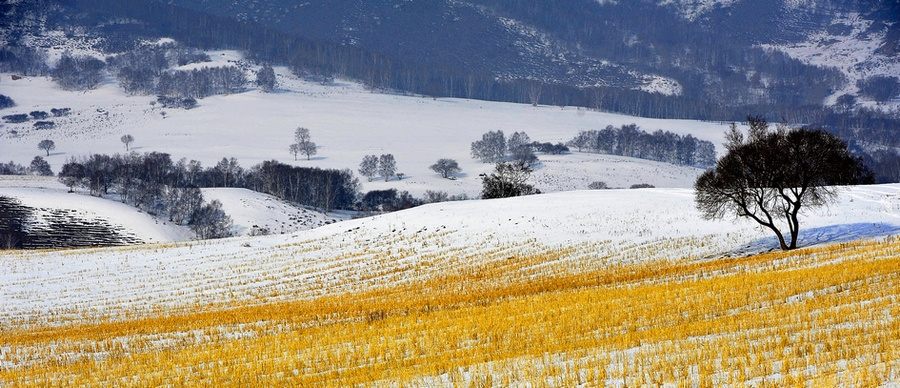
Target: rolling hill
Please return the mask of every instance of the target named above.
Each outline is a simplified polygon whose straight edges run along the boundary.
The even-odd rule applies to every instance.
[[[348,221],[286,235],[70,251],[17,251],[0,253],[1,379],[21,386],[65,384],[101,385],[113,382],[129,386],[170,384],[230,386],[342,385],[505,386],[524,383],[555,386],[818,384],[893,386],[900,370],[897,273],[898,185],[843,188],[834,206],[805,215],[800,251],[763,253],[776,247],[774,239],[747,221],[704,221],[697,216],[689,189],[657,189],[568,192],[498,200],[440,203],[370,218]]]

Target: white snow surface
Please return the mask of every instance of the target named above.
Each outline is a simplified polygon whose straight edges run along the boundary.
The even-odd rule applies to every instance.
[[[238,188],[206,188],[201,189],[205,202],[216,200],[222,203],[223,210],[232,220],[233,224],[232,231],[237,235],[247,235],[253,233],[259,234],[264,230],[272,234],[283,234],[310,229],[343,220],[345,216],[337,214],[326,215],[318,211],[296,206],[271,195]]]
[[[575,246],[588,247],[577,253],[562,254],[539,268],[526,269],[539,272],[546,266],[564,267],[566,263],[599,266],[673,259],[701,260],[726,254],[744,255],[778,248],[772,233],[747,220],[703,220],[695,209],[693,191],[685,189],[644,189],[577,191],[504,199],[439,203],[369,218],[351,220],[286,235],[236,238],[163,245],[60,251],[9,251],[0,253],[0,320],[25,324],[49,318],[118,316],[128,311],[235,300],[265,300],[273,289],[283,297],[300,298],[370,289],[383,283],[410,282],[428,274],[477,264],[478,260],[496,260],[498,250],[512,257],[536,249],[552,250]],[[800,246],[893,235],[900,231],[900,184],[840,188],[840,196],[832,207],[804,212]]]
[[[275,68],[281,86],[273,94],[251,89],[243,93],[203,98],[194,110],[166,109],[151,104],[156,97],[126,95],[112,79],[89,92],[70,92],[61,90],[47,78],[34,76],[12,81],[11,74],[0,74],[0,92],[13,98],[18,106],[3,110],[3,115],[71,107],[71,116],[49,118],[56,123],[56,129],[35,130],[31,121],[19,124],[0,123],[0,160],[28,164],[34,156],[43,155],[36,144],[45,138],[55,141],[56,149],[46,158],[56,172],[68,158],[97,153],[109,154],[126,152],[120,136],[131,133],[135,140],[130,146],[137,152],[167,152],[175,159],[197,159],[209,168],[224,157],[235,157],[245,169],[271,159],[298,166],[357,170],[364,155],[394,153],[398,172],[406,174],[403,180],[363,180],[363,191],[394,188],[420,196],[427,190],[442,190],[451,195],[465,194],[477,198],[481,188],[480,173],[490,173],[494,166],[471,158],[470,145],[488,131],[503,130],[507,135],[524,130],[534,142],[567,142],[580,131],[634,123],[649,133],[659,129],[714,142],[721,154],[726,124],[685,120],[657,120],[581,109],[492,102],[452,98],[430,98],[367,91],[358,84],[339,80],[329,85],[306,82],[291,75],[286,68]],[[555,163],[556,157],[538,155],[545,162],[543,172],[565,182],[580,180],[587,171],[593,180],[623,181],[625,177],[609,176],[608,159],[575,153],[562,157],[585,162],[575,171],[565,169],[573,163]],[[668,187],[691,187],[701,170],[685,175],[684,169],[666,164],[640,161],[645,170],[629,172],[638,178],[621,184],[625,186],[650,181],[665,182]],[[296,127],[308,127],[319,152],[310,160],[295,160],[288,152]],[[456,180],[444,179],[427,168],[440,158],[456,159],[463,171]],[[235,51],[211,52],[212,62],[191,66],[247,65]],[[537,186],[544,192],[587,188],[544,184]],[[247,67],[250,79],[255,67]]]

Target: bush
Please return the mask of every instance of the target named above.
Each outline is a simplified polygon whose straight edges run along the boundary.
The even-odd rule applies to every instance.
[[[51,121],[38,121],[33,124],[34,129],[39,130],[51,129],[55,128],[55,122]]]
[[[3,120],[8,123],[21,123],[25,122],[29,120],[29,115],[27,114],[16,114],[12,115],[7,115],[2,117]]]
[[[0,109],[3,109],[15,106],[15,103],[12,98],[9,97],[5,95],[0,94]]]
[[[172,108],[191,109],[197,106],[197,101],[193,98],[182,98],[178,97],[158,96],[157,102],[164,108]]]
[[[71,108],[64,108],[56,109],[58,108],[53,108],[52,110],[51,108],[51,112],[55,117],[59,117],[68,116],[71,112]]]
[[[38,110],[30,112],[30,115],[33,119],[38,120],[42,120],[48,118],[50,115],[45,111],[36,111]]]
[[[588,188],[592,190],[597,190],[608,189],[610,188],[605,182],[601,181],[595,181],[588,185]]]
[[[655,186],[650,184],[642,183],[638,184],[635,184],[631,186],[630,185],[630,189],[636,189],[651,188],[655,188]]]

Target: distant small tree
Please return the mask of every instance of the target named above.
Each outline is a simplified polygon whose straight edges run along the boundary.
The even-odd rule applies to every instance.
[[[61,117],[68,116],[71,112],[71,108],[62,108],[56,109],[58,108],[53,108],[52,107],[51,112],[55,117]]]
[[[358,170],[361,175],[365,177],[371,182],[373,178],[378,172],[378,164],[379,160],[378,156],[374,155],[366,155],[363,159]]]
[[[126,152],[130,150],[129,145],[134,141],[134,137],[129,134],[125,134],[127,135],[123,135],[120,139],[122,143],[126,146]]]
[[[384,154],[380,156],[378,163],[378,172],[384,177],[386,182],[395,175],[396,167],[396,162],[394,156],[391,154]]]
[[[51,115],[45,111],[40,111],[37,110],[30,112],[30,115],[33,119],[38,120],[42,120],[47,118]]]
[[[48,162],[43,158],[39,156],[35,156],[31,163],[29,168],[29,172],[34,175],[47,176],[51,176],[54,175]]]
[[[654,185],[643,183],[639,183],[641,184],[634,184],[629,187],[631,189],[638,189],[651,188],[655,188],[655,186]]]
[[[540,192],[527,182],[533,170],[521,162],[503,162],[496,164],[494,172],[490,175],[483,178],[483,182],[482,198],[487,199],[520,196],[535,194]]]
[[[476,141],[471,144],[471,153],[473,158],[479,159],[485,163],[492,163],[501,162],[506,157],[507,145],[503,132],[498,130],[499,131],[493,131],[483,134],[482,140]]]
[[[445,158],[443,158],[438,160],[435,164],[431,165],[429,168],[437,173],[440,173],[443,178],[449,178],[453,175],[461,171],[461,170],[456,160]]]
[[[59,173],[58,178],[60,182],[69,187],[69,193],[74,192],[74,187],[80,183],[86,177],[86,173],[84,165],[80,163],[73,158],[70,158],[62,167]]]
[[[588,188],[592,190],[600,190],[609,189],[609,186],[605,183],[607,182],[600,181],[596,181],[589,184]]]
[[[717,161],[715,169],[706,171],[695,182],[696,204],[703,217],[708,219],[721,218],[727,215],[750,218],[774,232],[782,249],[787,250],[796,248],[800,228],[799,215],[800,209],[825,206],[837,196],[837,186],[873,182],[873,177],[861,161],[851,155],[845,143],[837,137],[824,131],[806,128],[768,132],[766,122],[759,117],[750,119],[751,129],[747,142],[734,129],[726,136],[728,153]],[[788,226],[789,241],[781,230],[784,223]]]
[[[307,156],[307,158],[309,161],[311,156],[317,154],[317,147],[315,143],[311,141],[311,138],[309,129],[301,127],[298,127],[295,131],[295,141],[298,147],[297,148],[298,152]],[[297,155],[295,152],[295,160]]]
[[[264,65],[257,74],[256,83],[261,90],[265,92],[270,92],[277,87],[277,79],[273,68],[269,65]]]
[[[536,156],[532,147],[532,143],[528,135],[524,132],[516,132],[508,139],[508,151],[513,161],[518,161],[522,162],[528,166],[530,166],[537,162],[538,158]]]
[[[46,151],[48,157],[50,151],[55,150],[55,144],[52,140],[46,139],[48,140],[43,140],[38,143],[38,148],[42,150]]]
[[[290,145],[288,150],[291,155],[293,155],[295,161],[298,160],[298,156],[301,152],[301,148],[300,144],[296,143],[294,143]]]

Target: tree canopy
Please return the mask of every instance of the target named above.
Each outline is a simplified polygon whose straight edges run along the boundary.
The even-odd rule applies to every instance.
[[[727,215],[750,218],[774,232],[782,250],[796,249],[800,226],[799,217],[801,209],[827,205],[836,197],[838,186],[874,182],[872,175],[859,159],[851,155],[845,143],[838,137],[818,129],[803,128],[791,130],[781,126],[775,132],[770,132],[764,120],[750,117],[751,128],[748,141],[744,141],[743,136],[734,129],[728,135],[728,153],[717,162],[715,168],[702,174],[695,183],[697,208],[706,219],[721,218]],[[787,240],[782,230],[786,224],[789,236]]]

